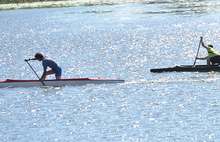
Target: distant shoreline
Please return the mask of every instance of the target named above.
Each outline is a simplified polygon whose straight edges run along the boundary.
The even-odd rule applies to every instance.
[[[65,7],[80,6],[80,5],[79,1],[46,1],[42,2],[36,2],[22,3],[4,4],[0,4],[0,10],[12,10],[23,9],[27,9],[44,8],[50,8],[61,7]]]
[[[50,1],[34,2],[18,3],[0,4],[0,11],[5,10],[11,10],[24,9],[28,9],[45,8],[51,8],[68,7],[85,6],[105,5],[110,5],[121,4],[126,2],[126,0],[125,1],[123,0],[119,1],[111,0],[107,1],[97,0],[90,1],[92,0],[67,0],[65,1]]]

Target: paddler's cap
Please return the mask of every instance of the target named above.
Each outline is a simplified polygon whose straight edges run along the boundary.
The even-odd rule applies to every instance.
[[[211,45],[207,45],[212,48],[213,48],[213,45],[209,44]]]

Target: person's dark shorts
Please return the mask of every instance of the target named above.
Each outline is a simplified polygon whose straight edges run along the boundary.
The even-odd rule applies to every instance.
[[[61,76],[62,72],[62,70],[60,66],[56,71],[55,73],[55,77]]]
[[[217,56],[211,57],[210,60],[212,62],[212,66],[213,65],[216,63],[220,64],[220,56],[219,55]]]

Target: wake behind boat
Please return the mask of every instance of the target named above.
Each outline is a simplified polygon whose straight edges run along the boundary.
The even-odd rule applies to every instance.
[[[48,80],[44,80],[43,83],[41,81],[37,80],[13,80],[9,79],[0,81],[0,87],[26,87],[43,86],[63,86],[67,85],[72,86],[76,86],[90,84],[101,84],[118,83],[124,83],[125,80],[119,79],[109,79],[91,78],[72,78],[74,79],[70,79]]]
[[[207,65],[194,65],[196,66],[188,65],[180,65],[178,66],[166,68],[150,69],[150,71],[154,73],[169,72],[175,72],[173,71],[178,72],[212,72],[210,71],[220,72],[220,66],[216,65],[208,67]]]

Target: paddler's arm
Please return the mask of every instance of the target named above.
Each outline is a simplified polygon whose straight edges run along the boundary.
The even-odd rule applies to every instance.
[[[207,57],[199,57],[201,58],[197,57],[196,58],[196,59],[203,60],[205,60],[209,58]]]
[[[206,48],[208,47],[204,44],[203,37],[200,37],[201,39],[202,46],[205,48]]]
[[[37,60],[37,58],[28,58],[30,59],[25,59],[26,62],[32,60]]]

